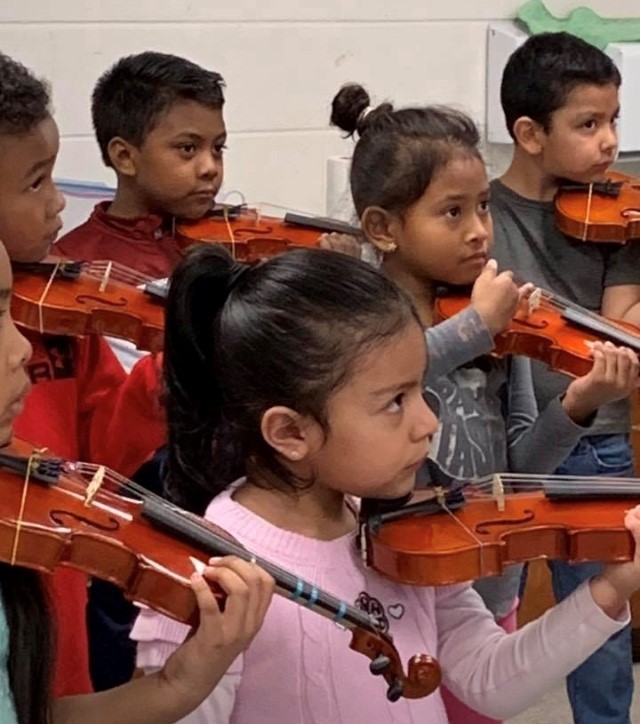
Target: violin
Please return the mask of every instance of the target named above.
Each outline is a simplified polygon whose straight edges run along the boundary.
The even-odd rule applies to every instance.
[[[190,575],[205,565],[210,556],[234,555],[257,564],[275,577],[277,593],[335,622],[352,633],[351,648],[369,658],[371,674],[383,676],[388,685],[387,697],[394,702],[400,697],[415,698],[430,695],[440,684],[440,669],[436,660],[428,655],[416,655],[410,659],[406,676],[391,637],[381,631],[378,620],[251,552],[216,526],[175,506],[102,466],[62,461],[35,451],[24,441],[16,440],[0,452],[0,561],[49,572],[59,565],[70,566],[119,586],[130,600],[141,603],[177,620],[192,625],[198,617],[197,601],[190,585]],[[213,591],[222,608],[226,594],[222,589],[214,586]]]
[[[446,585],[501,574],[506,566],[539,558],[561,559],[573,563],[589,561],[620,562],[632,560],[635,552],[634,539],[623,524],[626,511],[640,500],[640,478],[580,478],[576,476],[530,475],[508,474],[469,484],[454,482],[449,486],[438,485],[430,492],[431,498],[393,510],[374,501],[363,502],[360,526],[360,546],[366,563],[386,578],[406,584],[425,586]],[[519,492],[506,492],[511,485]]]
[[[241,206],[217,205],[203,219],[192,221],[183,221],[177,224],[175,230],[175,238],[183,250],[196,243],[221,243],[240,261],[253,262],[272,257],[291,249],[317,246],[322,232],[334,232],[359,236],[360,229],[338,220],[295,213],[288,213],[282,218],[261,214],[258,209]]]
[[[588,184],[568,183],[561,185],[555,197],[555,212],[556,224],[560,231],[570,237],[583,241],[625,243],[631,239],[640,238],[640,180],[623,173],[609,171],[607,181]]]
[[[119,264],[108,262],[79,263],[57,260],[34,264],[13,262],[13,290],[11,302],[11,314],[18,325],[43,333],[77,336],[92,334],[109,335],[127,340],[135,344],[138,349],[155,352],[162,348],[164,332],[164,299],[166,291],[146,277]]]
[[[633,325],[603,317],[546,290],[537,289],[526,305],[521,306],[507,329],[496,336],[493,354],[498,357],[520,355],[543,361],[553,370],[575,377],[580,377],[588,373],[594,365],[590,350],[595,342],[609,341],[615,344],[625,346],[640,354],[640,330]],[[443,321],[460,312],[470,304],[470,297],[461,295],[436,297],[435,314],[436,321]]]

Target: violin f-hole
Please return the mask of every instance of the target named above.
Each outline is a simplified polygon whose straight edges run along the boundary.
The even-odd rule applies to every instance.
[[[84,304],[92,302],[97,302],[105,305],[119,308],[127,306],[127,300],[121,297],[117,300],[109,299],[105,297],[102,297],[95,295],[86,294],[76,295],[76,301],[81,304]]]
[[[95,520],[71,511],[59,510],[51,510],[50,515],[53,522],[60,527],[65,527],[65,520],[69,518],[78,522],[83,523],[90,527],[94,528],[100,531],[109,532],[117,531],[120,527],[120,523],[114,516],[107,516],[106,521],[102,522]]]
[[[488,535],[491,528],[504,527],[504,526],[511,527],[528,524],[535,519],[535,515],[533,511],[529,510],[524,510],[522,516],[517,518],[504,518],[485,521],[475,527],[475,532],[480,535]]]

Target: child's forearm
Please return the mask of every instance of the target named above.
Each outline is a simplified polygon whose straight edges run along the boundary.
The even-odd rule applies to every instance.
[[[93,694],[66,697],[56,700],[53,705],[52,724],[122,724],[173,724],[186,716],[201,704],[226,672],[236,654],[234,653],[228,661],[226,656],[211,662],[211,688],[207,691],[190,690],[172,683],[163,670],[138,678],[116,688]]]

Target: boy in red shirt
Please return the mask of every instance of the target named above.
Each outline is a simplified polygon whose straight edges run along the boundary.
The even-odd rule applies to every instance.
[[[87,221],[61,238],[56,247],[57,253],[76,260],[113,260],[154,278],[169,276],[182,254],[173,236],[174,219],[196,219],[202,217],[212,205],[222,182],[226,130],[223,118],[223,81],[220,75],[177,56],[154,52],[145,52],[121,59],[99,79],[92,96],[92,115],[94,127],[104,163],[116,172],[118,189],[113,200],[99,203]]]
[[[38,446],[48,447],[56,454],[73,460],[81,459],[117,467],[124,441],[143,433],[144,442],[136,441],[134,446],[154,448],[164,440],[164,423],[159,410],[149,410],[143,425],[126,411],[130,400],[140,394],[141,388],[157,386],[157,374],[151,358],[142,360],[129,379],[104,339],[97,337],[73,338],[26,332],[35,352],[27,368],[34,388],[25,401],[25,408],[14,427],[16,435]],[[0,235],[12,261],[39,262],[47,255],[61,226],[60,214],[65,201],[53,183],[52,174],[59,146],[58,128],[51,115],[47,87],[23,66],[0,53]],[[52,592],[58,627],[58,644],[54,696],[91,692],[88,668],[85,614],[87,577],[70,570],[61,569],[53,576]]]

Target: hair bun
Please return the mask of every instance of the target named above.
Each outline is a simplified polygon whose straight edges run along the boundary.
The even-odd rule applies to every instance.
[[[331,124],[336,126],[344,131],[349,135],[353,135],[358,130],[361,125],[361,117],[370,104],[370,97],[364,87],[358,84],[347,84],[341,88],[332,101],[332,110],[330,120]]]

